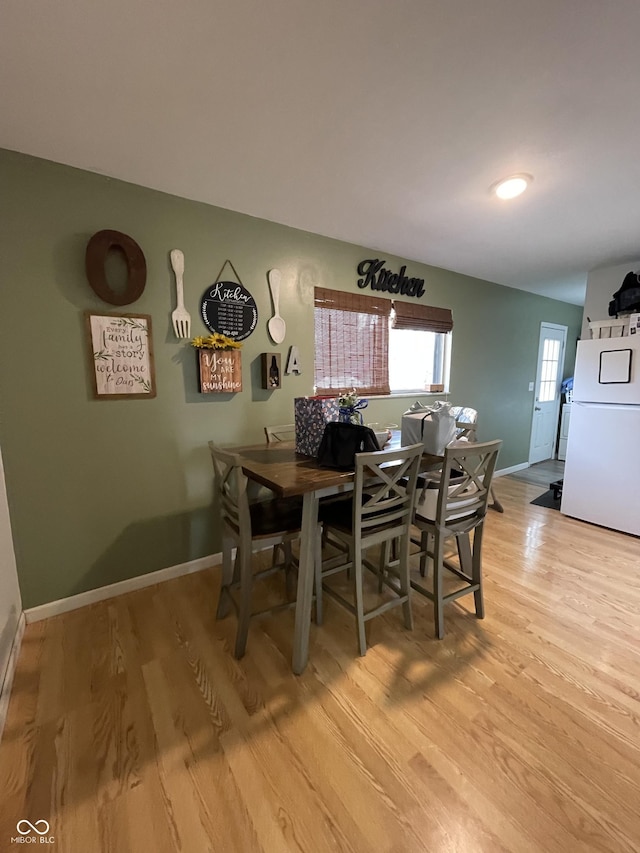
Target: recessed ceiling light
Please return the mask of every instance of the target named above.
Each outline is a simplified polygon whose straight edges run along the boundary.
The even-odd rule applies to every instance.
[[[533,179],[531,175],[522,173],[511,176],[499,182],[493,186],[493,192],[500,198],[504,200],[515,198],[526,190],[529,184]]]

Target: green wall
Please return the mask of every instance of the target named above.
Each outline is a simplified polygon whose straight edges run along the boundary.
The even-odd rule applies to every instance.
[[[582,313],[580,308],[279,225],[12,152],[0,151],[2,298],[0,316],[0,433],[18,571],[25,608],[218,552],[221,546],[212,507],[212,475],[206,442],[243,443],[261,440],[263,424],[292,421],[294,397],[313,393],[313,286],[354,290],[357,263],[365,257],[383,257],[395,268],[407,262],[407,275],[425,278],[424,303],[452,308],[454,320],[451,401],[476,407],[481,412],[480,438],[504,437],[500,468],[527,462],[533,399],[527,383],[534,379],[540,321],[549,321],[569,326],[567,370],[570,374]],[[144,250],[148,269],[146,290],[138,301],[122,310],[152,315],[157,389],[156,399],[97,401],[92,398],[83,312],[117,310],[101,302],[89,287],[84,272],[84,252],[90,235],[106,227],[131,235]],[[185,302],[192,316],[192,335],[207,332],[198,315],[200,297],[228,258],[258,303],[259,325],[242,349],[244,391],[236,395],[199,395],[194,351],[173,336],[169,314],[174,306],[174,284],[168,252],[177,246],[185,253]],[[293,343],[300,347],[303,375],[284,377],[281,391],[260,390],[260,352],[272,350],[286,354]],[[271,310],[266,274],[273,266],[283,271],[281,310],[289,326],[285,346],[273,347],[265,329]],[[367,420],[397,420],[411,400],[372,400]]]

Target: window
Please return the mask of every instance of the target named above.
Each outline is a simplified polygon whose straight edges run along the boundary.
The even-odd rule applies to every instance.
[[[368,297],[320,288],[315,288],[315,379],[316,393],[323,394],[355,387],[362,394],[388,394],[390,390],[387,371],[389,327],[390,300]]]
[[[335,291],[324,288],[315,288],[315,378],[316,394],[329,394],[355,386],[361,394],[371,395],[401,392],[436,391],[444,390],[447,383],[450,357],[450,332],[453,326],[451,310]]]
[[[448,366],[450,336],[440,333],[416,330],[400,330],[392,328],[390,332],[389,345],[389,383],[391,392],[426,390],[444,390],[448,379],[445,370]]]
[[[541,369],[541,376],[539,393],[538,398],[538,402],[547,402],[552,401],[556,398],[557,384],[561,351],[561,341],[550,338],[546,338],[544,342]]]
[[[448,373],[450,358],[450,335],[453,325],[451,311],[447,309],[402,302],[394,300],[390,337],[389,362],[390,386],[392,392],[425,390],[432,391],[443,391],[448,381]]]

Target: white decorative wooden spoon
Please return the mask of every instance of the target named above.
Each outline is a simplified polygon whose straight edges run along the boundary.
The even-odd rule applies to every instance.
[[[271,296],[273,302],[274,314],[269,320],[267,325],[268,331],[274,343],[279,344],[284,341],[286,333],[286,325],[284,320],[279,313],[279,296],[280,290],[281,274],[278,269],[273,269],[268,272],[268,280]]]

